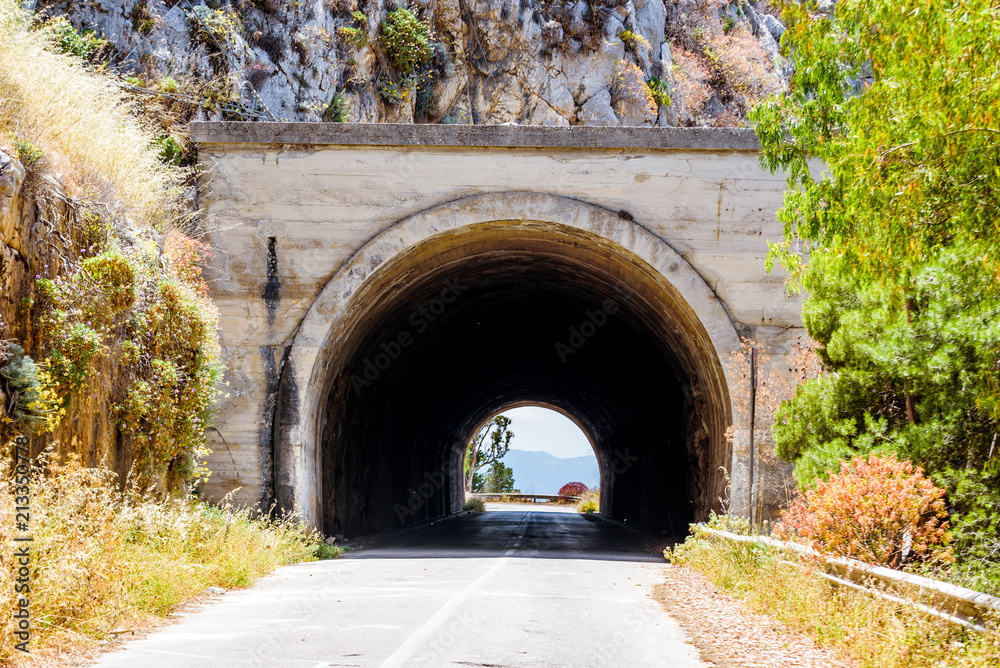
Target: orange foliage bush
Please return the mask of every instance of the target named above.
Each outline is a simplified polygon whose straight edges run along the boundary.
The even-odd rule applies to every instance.
[[[924,476],[921,468],[915,467],[907,460],[899,461],[894,455],[882,456],[872,454],[869,459],[857,458],[842,464],[840,473],[831,475],[828,482],[819,481],[815,489],[808,490],[785,511],[775,533],[778,537],[787,538],[794,535],[807,540],[816,550],[893,568],[899,568],[904,561],[952,562],[951,550],[947,546],[951,538],[946,517],[944,491]]]
[[[202,297],[208,297],[208,287],[202,276],[202,265],[211,255],[211,248],[209,244],[195,240],[176,229],[172,229],[167,234],[164,241],[164,254],[168,259],[172,268],[179,278]]]
[[[587,493],[589,489],[586,484],[579,482],[570,482],[560,488],[558,495],[561,496],[581,496]]]

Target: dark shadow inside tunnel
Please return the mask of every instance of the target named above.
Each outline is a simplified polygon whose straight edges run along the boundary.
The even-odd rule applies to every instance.
[[[336,336],[322,421],[321,466],[322,527],[327,533],[350,536],[389,530],[454,513],[464,503],[464,456],[470,434],[489,417],[508,407],[530,403],[549,406],[574,417],[593,442],[602,475],[600,510],[609,516],[676,535],[685,533],[690,522],[704,517],[724,491],[719,468],[729,463],[724,431],[729,422],[724,379],[703,327],[666,279],[636,257],[598,237],[554,224],[490,223],[439,235],[410,248],[377,272],[352,296],[345,323]]]

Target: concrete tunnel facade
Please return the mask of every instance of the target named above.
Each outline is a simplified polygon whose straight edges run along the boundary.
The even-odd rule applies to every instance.
[[[611,516],[680,535],[691,521],[704,519],[727,493],[725,472],[740,473],[739,439],[726,439],[731,424],[738,433],[746,418],[733,403],[733,385],[744,381],[726,363],[746,330],[696,265],[648,222],[616,203],[553,192],[462,187],[378,228],[314,292],[279,346],[270,346],[271,369],[265,380],[264,426],[258,436],[262,503],[297,512],[329,534],[349,536],[382,531],[443,516],[459,510],[464,500],[463,458],[470,437],[489,416],[518,405],[539,404],[559,410],[577,422],[593,443],[601,474],[601,510]],[[273,221],[265,221],[266,261],[261,293],[274,321],[281,319],[282,293],[292,281],[287,253],[296,239],[274,233]],[[225,296],[225,280],[212,283]]]

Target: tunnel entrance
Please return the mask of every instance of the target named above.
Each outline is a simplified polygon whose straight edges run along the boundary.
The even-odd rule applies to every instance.
[[[339,319],[326,341],[317,402],[316,488],[318,523],[328,534],[355,535],[382,531],[443,516],[459,510],[464,500],[463,460],[469,434],[487,418],[510,406],[529,404],[548,405],[574,417],[593,441],[602,475],[601,510],[612,517],[681,535],[689,522],[705,517],[724,491],[721,467],[730,465],[724,432],[730,421],[725,378],[713,344],[694,310],[666,275],[679,269],[676,263],[664,271],[597,233],[556,222],[497,221],[456,227],[411,244],[372,270],[339,307]]]

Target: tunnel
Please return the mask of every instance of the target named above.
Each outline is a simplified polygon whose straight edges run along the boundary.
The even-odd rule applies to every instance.
[[[464,501],[463,456],[471,436],[486,419],[507,408],[530,404],[548,406],[573,418],[593,444],[601,472],[601,513],[671,535],[683,535],[691,521],[704,519],[725,493],[724,470],[732,456],[724,434],[731,420],[725,376],[715,348],[693,305],[684,299],[675,283],[692,274],[677,254],[672,265],[656,268],[623,246],[590,229],[550,221],[500,220],[456,226],[406,243],[390,257],[355,265],[365,277],[350,294],[338,294],[337,324],[322,345],[323,357],[310,383],[316,386],[316,436],[314,461],[315,477],[317,524],[329,535],[354,536],[390,530],[458,512]]]

